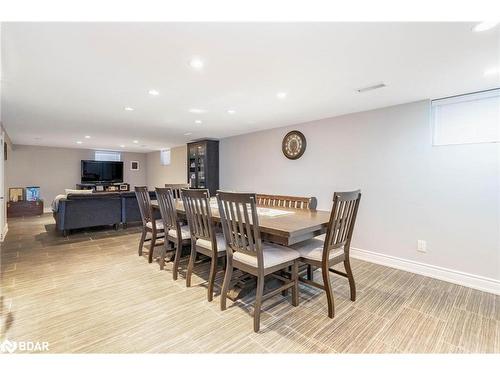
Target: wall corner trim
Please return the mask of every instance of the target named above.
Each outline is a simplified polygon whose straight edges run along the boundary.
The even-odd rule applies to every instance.
[[[423,263],[387,255],[362,249],[351,247],[350,255],[354,258],[382,265],[393,268],[402,270],[456,284],[494,294],[500,295],[500,280],[485,277]]]

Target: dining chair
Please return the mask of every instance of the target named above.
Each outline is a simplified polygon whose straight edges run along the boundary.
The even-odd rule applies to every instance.
[[[350,264],[350,258],[349,256],[351,240],[361,196],[360,190],[348,192],[335,192],[333,198],[333,205],[327,230],[325,240],[323,241],[317,238],[290,246],[300,253],[300,261],[308,265],[307,279],[300,277],[299,280],[309,285],[325,290],[327,296],[328,310],[328,317],[334,318],[334,301],[333,292],[330,281],[330,272],[346,277],[349,281],[351,301],[355,301],[356,297],[356,291],[354,278]],[[313,276],[312,267],[321,268],[322,274],[323,284],[318,283],[313,280]],[[332,268],[333,266],[343,262],[346,273]]]
[[[211,258],[210,271],[208,281],[208,293],[207,297],[208,301],[213,301],[213,292],[218,263],[221,258],[225,261],[226,253],[226,246],[224,237],[222,233],[216,233],[216,229],[212,218],[209,191],[206,189],[182,189],[182,198],[191,235],[191,252],[187,270],[186,283],[187,288],[191,286],[191,278],[197,253],[203,254]]]
[[[254,331],[258,332],[260,328],[260,316],[262,302],[267,299],[291,288],[292,292],[292,306],[298,306],[299,302],[298,279],[298,259],[300,255],[296,250],[275,244],[262,242],[256,205],[256,194],[234,193],[218,191],[217,198],[224,236],[226,244],[227,265],[221,295],[221,310],[226,310],[226,299],[232,276],[233,270],[235,268],[257,277],[257,284],[254,311]],[[283,282],[283,285],[263,295],[265,278],[268,274]],[[273,273],[290,268],[291,265],[292,270],[290,279]]]
[[[148,262],[152,263],[154,248],[157,246],[163,245],[163,243],[157,243],[157,240],[164,237],[164,227],[162,219],[156,219],[153,214],[149,192],[147,186],[135,186],[135,193],[137,200],[142,221],[142,232],[138,252],[139,256],[142,256],[144,243],[146,241],[150,241],[150,248],[148,256]],[[147,233],[151,233],[151,238],[147,240]]]
[[[315,210],[317,205],[317,199],[313,197],[285,196],[281,195],[257,194],[257,205],[260,206],[271,207],[292,208],[302,210]]]
[[[174,199],[181,199],[181,190],[183,189],[187,189],[189,188],[189,184],[165,184],[165,188],[169,188],[173,191],[172,192]]]
[[[164,269],[166,252],[170,250],[170,243],[174,243],[174,248],[173,279],[177,281],[178,275],[178,271],[182,249],[183,245],[187,245],[191,242],[191,237],[188,225],[181,225],[182,221],[178,217],[176,207],[176,201],[173,196],[172,188],[155,188],[158,204],[165,228],[165,243],[160,262],[160,269]]]

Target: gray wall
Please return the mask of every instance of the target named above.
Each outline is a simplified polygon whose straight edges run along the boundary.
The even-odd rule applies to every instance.
[[[221,187],[225,189],[283,194],[317,196],[319,209],[331,209],[332,192],[361,188],[363,195],[353,241],[353,247],[500,280],[499,198],[500,184],[499,164],[500,144],[479,144],[433,147],[431,143],[430,108],[428,100],[297,125],[223,139],[220,146]],[[293,128],[302,131],[307,139],[307,150],[300,160],[290,161],[281,154],[281,142],[284,135]],[[418,253],[416,249],[418,239],[427,240],[427,253]]]
[[[160,151],[147,153],[147,186],[152,190],[156,187],[162,187],[168,183],[187,183],[187,145],[176,147],[171,149],[171,164],[167,166],[160,165]]]
[[[95,150],[92,150],[16,145],[9,154],[6,164],[6,188],[11,187],[41,186],[41,196],[44,201],[45,209],[49,208],[52,201],[56,195],[63,194],[66,188],[74,189],[76,184],[80,183],[81,169],[81,160],[94,159]],[[130,184],[132,189],[136,185],[146,185],[146,153],[132,153],[122,152],[122,158],[124,165],[124,181]],[[139,161],[140,165],[139,171],[130,171],[130,161]]]

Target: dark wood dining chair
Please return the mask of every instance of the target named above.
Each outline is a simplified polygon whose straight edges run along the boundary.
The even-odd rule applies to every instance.
[[[191,278],[195,261],[198,253],[203,254],[211,258],[210,271],[208,281],[208,293],[207,298],[209,302],[213,300],[215,278],[217,273],[218,260],[222,258],[225,262],[226,252],[226,246],[224,237],[222,233],[217,233],[215,225],[212,218],[209,191],[206,189],[182,189],[182,198],[191,235],[191,251],[186,278],[186,286],[191,287]]]
[[[307,280],[301,277],[300,281],[318,288],[325,290],[327,296],[328,310],[328,317],[334,318],[334,298],[330,280],[330,272],[346,277],[349,281],[351,301],[355,301],[356,297],[356,291],[354,278],[350,264],[350,260],[349,256],[351,240],[361,197],[361,192],[359,190],[350,192],[334,192],[333,205],[325,239],[324,241],[316,238],[297,244],[290,246],[299,252],[301,257],[300,261],[308,265]],[[312,267],[321,268],[322,274],[323,284],[319,284],[313,280]],[[335,270],[333,266],[343,262],[346,272]]]
[[[158,204],[165,228],[165,244],[160,263],[160,269],[164,269],[166,252],[170,250],[170,243],[174,243],[174,248],[173,279],[177,281],[178,275],[178,271],[182,249],[183,246],[190,244],[191,237],[188,225],[181,225],[182,221],[178,217],[176,207],[176,200],[174,199],[172,189],[168,188],[155,188]]]
[[[189,184],[165,184],[165,188],[169,188],[173,191],[172,192],[174,199],[181,199],[181,190],[183,189],[187,189],[189,188]]]
[[[266,207],[287,208],[291,208],[303,210],[315,210],[317,205],[317,199],[313,197],[285,196],[281,195],[257,194],[257,205]]]
[[[157,240],[164,237],[164,228],[163,221],[154,217],[149,192],[147,186],[135,186],[135,192],[136,196],[142,221],[142,232],[138,252],[139,256],[142,256],[144,243],[146,241],[150,241],[150,247],[148,257],[148,262],[152,264],[154,249],[157,246],[163,245],[163,242],[157,242]],[[151,238],[147,238],[147,233],[151,233]]]
[[[291,288],[292,292],[292,306],[298,306],[299,302],[298,279],[298,259],[301,255],[296,251],[289,248],[269,243],[262,243],[256,206],[256,194],[234,193],[218,191],[217,198],[226,246],[227,263],[221,298],[221,310],[226,310],[226,300],[234,268],[257,277],[257,285],[254,312],[254,331],[258,332],[260,328],[260,316],[262,302],[267,299]],[[282,286],[278,287],[264,295],[264,280],[269,274],[283,282]],[[291,265],[292,270],[290,279],[273,273],[290,268]]]

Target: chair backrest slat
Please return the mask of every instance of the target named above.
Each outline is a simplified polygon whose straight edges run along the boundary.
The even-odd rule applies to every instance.
[[[218,191],[217,198],[222,225],[223,230],[227,245],[226,248],[229,255],[235,252],[240,252],[257,258],[258,268],[263,267],[262,243],[258,220],[256,205],[256,195],[252,193],[234,193]]]
[[[361,197],[361,193],[358,189],[357,191],[347,192],[334,192],[333,205],[325,241],[325,250],[323,255],[324,260],[329,259],[329,251],[343,246],[346,252],[348,252],[359,205]]]
[[[146,225],[146,223],[152,221],[153,218],[150,198],[148,188],[145,186],[135,186],[135,192],[143,225]]]
[[[274,207],[291,208],[305,210],[315,210],[317,205],[317,201],[315,197],[307,197],[289,196],[277,195],[261,194],[257,194],[256,197],[257,206]]]
[[[165,184],[165,188],[169,188],[172,190],[172,194],[175,200],[176,199],[181,199],[181,193],[182,189],[187,189],[189,188],[189,184]]]
[[[164,225],[167,231],[171,229],[177,230],[179,222],[177,218],[177,213],[176,209],[175,200],[173,197],[172,190],[169,188],[155,188],[156,193],[158,205]]]
[[[195,239],[205,239],[214,242],[215,230],[212,218],[209,197],[209,191],[206,189],[182,189],[182,198],[191,234]]]

